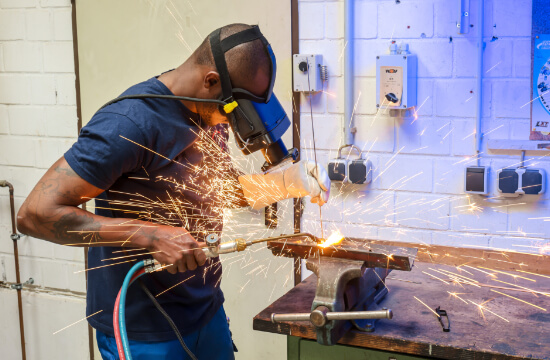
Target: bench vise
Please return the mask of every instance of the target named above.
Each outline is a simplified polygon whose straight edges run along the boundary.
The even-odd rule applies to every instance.
[[[271,241],[267,243],[274,255],[291,257],[306,258],[306,268],[317,276],[317,287],[310,313],[271,314],[271,319],[274,323],[285,321],[308,321],[315,326],[318,344],[333,345],[348,331],[353,327],[362,331],[374,331],[377,319],[390,319],[394,316],[392,310],[380,307],[380,303],[388,292],[384,279],[393,270],[411,271],[417,250],[413,249],[364,243],[360,244],[344,240],[339,246],[324,248],[306,238],[301,240],[293,238],[291,239]]]

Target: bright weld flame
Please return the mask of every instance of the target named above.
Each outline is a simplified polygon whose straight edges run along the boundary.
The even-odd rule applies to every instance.
[[[343,241],[344,237],[338,230],[337,231],[333,233],[322,243],[317,246],[321,247],[326,248],[329,246],[337,245],[341,243]]]

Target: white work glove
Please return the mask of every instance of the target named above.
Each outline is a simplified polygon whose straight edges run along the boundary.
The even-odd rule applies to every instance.
[[[275,170],[266,174],[256,174],[239,176],[238,179],[241,185],[246,199],[252,208],[257,210],[283,199],[310,196],[312,203],[324,204],[328,201],[330,192],[330,180],[325,170],[322,166],[311,161],[303,160],[292,165],[285,169]]]

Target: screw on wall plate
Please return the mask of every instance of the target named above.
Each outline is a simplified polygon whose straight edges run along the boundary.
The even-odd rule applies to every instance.
[[[22,289],[24,285],[30,285],[34,283],[34,279],[33,278],[29,278],[25,283],[13,284],[11,285],[11,289],[20,290]]]
[[[403,56],[403,59],[407,59],[407,57],[405,56]]]
[[[376,104],[376,107],[379,107],[379,104]]]
[[[375,57],[378,59],[381,57],[377,56]]]
[[[408,106],[404,105],[403,104],[403,108],[406,108]]]

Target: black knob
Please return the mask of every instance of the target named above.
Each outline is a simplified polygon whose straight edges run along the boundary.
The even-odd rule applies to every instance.
[[[299,63],[298,67],[300,71],[305,72],[308,70],[308,65],[306,61],[303,61]]]
[[[399,99],[397,97],[394,93],[389,93],[385,95],[385,98],[389,101],[395,103],[397,103]]]

